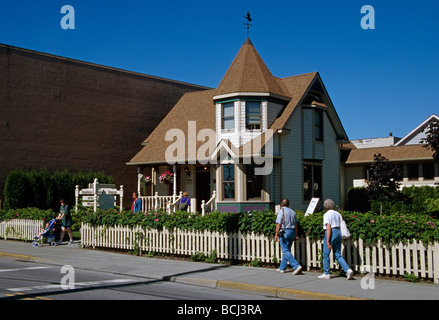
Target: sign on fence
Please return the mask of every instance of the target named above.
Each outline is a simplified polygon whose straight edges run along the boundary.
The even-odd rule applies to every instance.
[[[313,214],[315,210],[320,199],[321,198],[312,198],[307,209],[305,213],[305,216],[308,216],[309,214]]]
[[[88,188],[79,190],[78,184],[75,189],[76,207],[77,208],[79,200],[79,196],[82,196],[82,205],[87,206],[93,207],[95,213],[98,207],[101,209],[113,209],[116,204],[116,196],[120,196],[120,210],[123,210],[123,186],[121,185],[119,190],[116,189],[114,184],[100,184],[96,178],[93,183],[89,184]]]

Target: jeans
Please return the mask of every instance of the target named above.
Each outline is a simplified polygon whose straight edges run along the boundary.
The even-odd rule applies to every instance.
[[[350,269],[349,265],[346,262],[342,256],[341,251],[341,241],[342,241],[340,229],[338,228],[333,228],[331,234],[331,241],[330,241],[335,259],[337,260],[342,269],[346,272]],[[324,244],[323,253],[323,274],[330,274],[330,260],[329,256],[330,252],[327,245],[327,235],[325,230]]]
[[[287,229],[286,228],[285,233],[282,238],[281,236],[279,239],[280,246],[282,251],[282,259],[280,264],[279,269],[283,271],[286,270],[287,265],[287,261],[288,261],[290,265],[294,270],[298,268],[300,265],[294,257],[291,252],[291,248],[295,237],[295,230],[293,229]]]

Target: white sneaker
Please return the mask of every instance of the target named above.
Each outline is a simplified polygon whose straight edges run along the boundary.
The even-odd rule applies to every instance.
[[[328,279],[330,279],[330,275],[328,274],[323,274],[319,276],[318,275],[318,279],[330,280]]]
[[[296,268],[296,270],[294,270],[293,275],[298,275],[296,274],[300,273],[301,269],[302,271],[302,266],[298,266],[300,267]]]
[[[354,273],[352,269],[349,269],[347,272],[347,280],[349,280],[353,278],[353,273]]]
[[[279,268],[277,269],[276,270],[276,271],[281,273],[285,273],[285,270],[280,270]]]
[[[72,244],[73,244],[73,240],[70,240],[68,243],[69,245]]]

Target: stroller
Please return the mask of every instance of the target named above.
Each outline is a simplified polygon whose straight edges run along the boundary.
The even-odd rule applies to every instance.
[[[35,237],[32,246],[37,247],[39,246],[39,242],[43,237],[46,238],[47,243],[50,243],[50,245],[55,246],[56,244],[55,240],[55,236],[52,232],[55,228],[57,221],[56,219],[52,219],[49,223],[49,224],[45,229],[41,231],[39,235]]]

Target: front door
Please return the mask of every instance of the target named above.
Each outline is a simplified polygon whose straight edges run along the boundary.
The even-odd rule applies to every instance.
[[[197,206],[196,210],[201,213],[201,204],[203,199],[206,202],[210,200],[211,196],[210,173],[210,166],[205,166],[201,167],[197,167],[196,170],[196,192]]]

